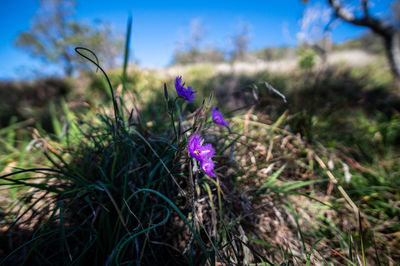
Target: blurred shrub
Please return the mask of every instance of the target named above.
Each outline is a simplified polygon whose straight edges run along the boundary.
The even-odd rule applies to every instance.
[[[207,48],[209,49],[199,50],[195,49],[186,51],[183,51],[179,50],[174,53],[173,57],[172,64],[184,64],[182,65],[193,63],[214,63],[221,62],[225,61],[224,54],[223,52],[217,49],[211,48]]]
[[[315,66],[316,62],[316,54],[314,50],[306,48],[300,48],[297,53],[298,55],[298,65],[300,69],[311,69]]]
[[[55,79],[51,78],[36,81],[24,82],[0,82],[0,97],[1,101],[0,108],[0,128],[7,126],[12,115],[18,118],[18,120],[24,120],[29,118],[33,118],[38,121],[46,120],[48,116],[48,102],[55,101],[63,96],[67,95],[71,89],[71,85],[65,80]]]
[[[385,53],[385,49],[383,43],[378,36],[372,33],[373,32],[369,32],[357,38],[351,39],[342,43],[333,46],[333,50],[339,51],[346,50],[358,49],[366,51],[373,54],[383,54]]]
[[[272,47],[264,48],[250,53],[253,55],[257,58],[262,60],[269,61],[279,60],[292,57],[295,54],[294,49],[287,46],[282,46],[284,47]]]

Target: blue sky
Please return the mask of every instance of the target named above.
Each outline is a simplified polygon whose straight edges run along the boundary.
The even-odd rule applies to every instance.
[[[139,62],[141,66],[167,66],[171,61],[172,55],[177,43],[189,33],[191,19],[199,19],[205,29],[205,37],[204,44],[210,44],[223,49],[230,49],[230,44],[229,38],[236,32],[239,22],[245,22],[251,25],[252,30],[251,34],[250,49],[256,49],[267,46],[295,45],[297,43],[296,34],[300,29],[299,21],[306,6],[299,0],[281,0],[277,1],[269,0],[260,1],[252,0],[241,1],[211,0],[196,1],[118,0],[111,1],[101,0],[78,0],[75,19],[87,22],[92,22],[97,19],[110,23],[116,31],[124,34],[129,13],[133,15],[133,28],[131,46],[131,53]],[[0,37],[0,79],[21,78],[29,77],[36,70],[43,71],[50,73],[58,69],[55,67],[50,67],[15,47],[13,43],[18,33],[29,29],[32,18],[40,6],[37,0],[3,0],[2,7],[0,11],[2,33]],[[335,42],[341,42],[350,38],[361,35],[366,29],[341,22],[332,32],[332,37]],[[373,13],[384,16],[389,14],[390,0],[374,0]],[[313,5],[319,3],[325,6],[325,0],[315,0],[309,3]]]

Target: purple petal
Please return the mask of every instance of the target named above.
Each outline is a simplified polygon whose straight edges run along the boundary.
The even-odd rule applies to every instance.
[[[213,106],[212,113],[212,118],[215,123],[220,125],[228,127],[229,126],[227,122],[225,120],[222,114],[223,113],[221,113],[217,110],[216,106]]]
[[[189,85],[186,89],[184,86],[185,86],[185,83],[182,84],[182,78],[181,76],[177,76],[175,81],[175,85],[178,96],[179,96],[185,99],[186,101],[191,102],[192,102],[195,96],[194,94],[198,91],[193,91],[192,87],[190,86]]]
[[[214,161],[213,163],[212,159],[209,159],[201,161],[201,168],[204,172],[205,173],[215,178],[217,176],[215,175],[217,174],[213,173],[214,167]]]
[[[202,160],[201,151],[202,153],[203,149],[202,145],[204,141],[199,134],[195,134],[190,137],[187,147],[186,145],[186,147],[188,150],[191,156],[198,160]]]
[[[202,149],[200,153],[201,156],[203,160],[205,160],[209,158],[212,158],[214,156],[215,152],[215,151],[211,144],[205,144]]]
[[[214,168],[214,163],[212,159],[215,153],[215,149],[213,148],[211,144],[205,144],[203,145],[204,140],[202,138],[200,134],[194,134],[189,138],[188,145],[185,147],[188,149],[189,153],[192,157],[196,159],[200,162],[200,166],[204,173],[208,174],[212,177],[216,177],[216,175],[212,172]]]

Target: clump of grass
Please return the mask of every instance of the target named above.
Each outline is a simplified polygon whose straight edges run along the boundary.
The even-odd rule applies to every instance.
[[[115,264],[138,261],[148,264],[155,261],[174,264],[188,258],[180,254],[178,247],[183,243],[172,241],[185,225],[177,226],[174,217],[179,218],[192,230],[203,256],[190,256],[193,261],[209,259],[209,251],[191,226],[186,217],[176,205],[178,200],[187,194],[180,186],[188,174],[181,160],[184,139],[177,139],[168,132],[162,136],[153,135],[142,123],[127,117],[110,88],[114,109],[114,116],[106,115],[98,115],[99,123],[74,125],[76,129],[72,144],[58,151],[51,145],[47,145],[46,156],[53,166],[49,168],[38,168],[26,169],[2,176],[3,185],[23,186],[32,188],[19,199],[23,202],[21,209],[16,211],[16,217],[9,230],[18,224],[21,229],[24,224],[33,231],[30,239],[5,257],[2,262],[12,261],[22,263],[51,264],[64,262],[73,263]],[[21,260],[21,253],[26,255]]]
[[[59,124],[54,118],[53,123],[57,135],[61,138],[59,143],[47,141],[42,137],[44,153],[51,166],[18,170],[1,176],[2,186],[22,187],[26,189],[19,197],[17,203],[10,207],[8,214],[9,225],[5,236],[14,240],[8,254],[2,258],[1,263],[35,264],[50,265],[65,263],[72,264],[101,264],[114,265],[138,263],[148,265],[161,264],[166,265],[213,264],[217,261],[225,263],[248,263],[258,257],[257,261],[269,261],[264,256],[251,253],[248,239],[240,223],[245,205],[231,207],[238,194],[227,192],[235,185],[228,180],[223,189],[219,180],[200,174],[197,163],[190,158],[185,150],[188,135],[205,131],[213,126],[208,116],[213,94],[193,113],[186,114],[183,106],[179,104],[179,98],[172,100],[165,85],[166,115],[170,116],[169,127],[163,126],[163,132],[154,133],[145,121],[134,119],[133,110],[127,110],[124,101],[115,96],[109,78],[96,61],[82,52],[92,52],[84,48],[76,48],[78,52],[97,66],[103,73],[109,86],[114,112],[98,115],[97,121],[73,121],[68,109],[64,109],[70,121],[69,130],[62,139]],[[216,146],[218,152],[217,161],[227,163],[226,151],[230,151],[235,140],[232,136],[215,131],[206,135]],[[232,176],[227,169],[218,169],[222,176]],[[15,236],[18,231],[23,233],[19,241]],[[222,211],[224,206],[231,206],[226,213]]]

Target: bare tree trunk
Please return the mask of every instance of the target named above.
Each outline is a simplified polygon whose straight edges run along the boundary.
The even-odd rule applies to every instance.
[[[72,77],[73,70],[72,67],[68,66],[68,68],[67,66],[65,72],[67,76],[68,77],[70,77],[68,78]]]
[[[64,66],[64,70],[67,77],[72,77],[73,72],[73,68],[71,56],[66,52],[63,52]]]
[[[397,85],[399,85],[400,87],[400,33],[399,31],[395,31],[394,33],[384,39],[386,52],[390,67]]]

